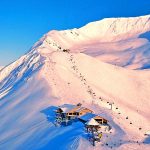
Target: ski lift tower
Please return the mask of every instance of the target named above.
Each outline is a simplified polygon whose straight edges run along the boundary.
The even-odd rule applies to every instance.
[[[111,111],[113,108],[113,104],[115,103],[111,102],[109,103],[110,107]]]

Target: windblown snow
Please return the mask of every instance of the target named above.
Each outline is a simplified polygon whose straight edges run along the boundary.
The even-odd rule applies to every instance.
[[[145,16],[126,18],[110,18],[90,23],[81,28],[61,31],[51,31],[43,36],[32,48],[28,53],[21,57],[16,61],[0,70],[0,149],[11,150],[72,150],[93,149],[93,146],[88,142],[84,126],[81,122],[74,122],[72,125],[64,127],[55,127],[54,122],[54,111],[57,106],[65,104],[74,104],[81,103],[85,106],[93,110],[96,114],[100,114],[108,120],[112,128],[111,132],[104,134],[102,141],[95,146],[94,149],[101,149],[105,150],[109,149],[126,150],[132,149],[143,150],[150,149],[150,138],[149,134],[150,130],[150,72],[150,15]],[[112,109],[110,109],[110,103],[114,103]],[[64,51],[70,49],[69,53]]]

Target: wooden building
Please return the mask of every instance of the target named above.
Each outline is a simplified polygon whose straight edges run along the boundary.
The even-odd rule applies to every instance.
[[[80,108],[76,110],[77,115],[80,116],[84,115],[88,113],[93,113],[93,111],[89,109],[84,107],[80,107]]]
[[[86,113],[86,114],[79,117],[79,120],[84,123],[88,122],[89,120],[93,118],[95,120],[100,124],[107,124],[108,122],[106,119],[98,115],[91,113]]]
[[[97,116],[94,117],[95,120],[100,124],[107,124],[109,122],[104,118],[102,117],[97,115]]]
[[[98,131],[99,127],[100,128],[99,124],[95,119],[91,118],[90,120],[85,123],[85,128],[86,126],[87,132],[91,131],[90,132]]]
[[[87,113],[92,113],[92,110],[91,110],[87,108],[81,106],[83,105],[79,104],[75,105],[69,104],[65,104],[63,105],[58,107],[58,109],[56,111],[56,115],[61,116],[63,118],[67,118],[68,120],[78,118],[78,117]]]

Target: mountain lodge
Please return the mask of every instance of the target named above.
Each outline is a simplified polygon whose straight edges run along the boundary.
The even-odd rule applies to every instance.
[[[65,104],[63,105],[58,107],[57,111],[56,109],[56,114],[62,117],[63,118],[67,118],[68,120],[78,118],[78,116],[80,116],[84,115],[88,113],[93,113],[93,111],[87,108],[81,106],[83,105],[81,104],[74,105],[70,104]]]
[[[86,114],[79,117],[79,120],[84,123],[88,122],[89,120],[93,118],[95,120],[100,124],[107,124],[108,122],[106,119],[98,115],[91,113],[86,113]]]

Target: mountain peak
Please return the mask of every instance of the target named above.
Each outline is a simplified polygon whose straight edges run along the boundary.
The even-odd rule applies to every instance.
[[[93,22],[90,23],[80,29],[81,31],[82,32],[91,38],[92,37],[96,37],[100,39],[102,41],[113,41],[120,40],[125,38],[127,37],[121,37],[121,35],[127,34],[128,36],[127,38],[131,37],[135,37],[140,34],[150,30],[150,15],[146,15],[148,16],[133,17],[125,18],[106,18],[99,21]],[[104,37],[105,35],[105,39],[101,39]]]
[[[44,35],[33,47],[33,48],[37,48],[38,46],[38,51],[43,53],[47,53],[50,51],[45,50],[45,46],[46,48],[47,46],[53,51],[65,49],[69,49],[74,46],[88,41],[95,42],[112,42],[119,41],[131,38],[136,38],[141,34],[150,31],[150,15],[146,15],[146,16],[135,17],[123,18],[124,17],[118,18],[106,18],[99,21],[92,22],[78,29],[74,28],[75,29],[63,30],[61,31],[53,30]]]

